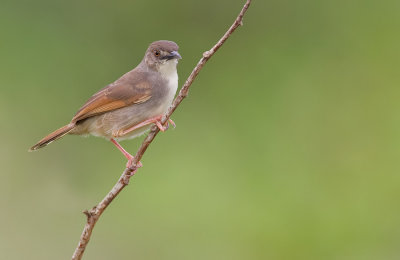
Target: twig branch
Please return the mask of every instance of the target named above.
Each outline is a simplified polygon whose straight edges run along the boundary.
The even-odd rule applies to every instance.
[[[80,260],[90,239],[93,228],[103,212],[118,194],[127,186],[132,175],[137,169],[137,165],[138,163],[149,146],[159,132],[159,127],[153,126],[137,152],[133,161],[130,167],[125,169],[118,181],[111,190],[100,203],[91,209],[83,212],[87,217],[87,220],[78,244],[72,257],[72,260]],[[244,6],[232,25],[217,43],[208,51],[204,52],[202,57],[186,81],[172,105],[162,119],[161,122],[164,125],[172,114],[188,94],[189,88],[205,64],[225,42],[236,29],[239,25],[243,25],[243,17],[251,2],[251,0],[247,0]]]

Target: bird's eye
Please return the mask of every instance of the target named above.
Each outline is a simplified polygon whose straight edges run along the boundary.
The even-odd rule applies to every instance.
[[[160,51],[156,50],[155,49],[154,54],[157,58],[158,57],[160,56]]]

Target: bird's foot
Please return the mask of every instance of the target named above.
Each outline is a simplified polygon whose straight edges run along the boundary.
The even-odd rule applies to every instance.
[[[163,116],[164,115],[161,115],[154,117],[141,122],[129,128],[124,130],[122,129],[113,131],[112,135],[114,139],[125,135],[133,131],[143,127],[150,124],[154,123],[160,130],[160,131],[165,132],[169,127],[168,121],[163,127],[162,123],[161,125],[161,120]],[[168,120],[173,126],[175,129],[176,125],[172,119],[168,119]]]
[[[165,123],[164,127],[161,123],[161,119],[162,117],[161,115],[159,119],[155,121],[155,123],[160,130],[160,131],[165,132],[169,127],[169,123],[171,123],[171,125],[175,128],[176,128],[176,124],[175,123],[172,119],[167,119],[169,120]]]
[[[176,125],[175,122],[171,119],[169,118],[168,120],[169,124],[170,122],[174,129],[175,127],[176,129]]]
[[[140,162],[141,161],[137,162],[135,169],[130,173],[130,176],[132,176],[136,173],[137,169],[141,168],[144,165]],[[129,157],[127,164],[126,162],[126,168],[131,168],[131,167],[133,163],[133,160],[136,158],[133,156],[132,155],[130,159]]]
[[[121,151],[121,152],[128,160],[127,165],[126,163],[126,168],[127,168],[131,167],[135,158],[134,156],[133,156],[124,149],[116,140],[112,139],[109,140]],[[141,162],[139,160],[136,165],[136,169],[141,167],[143,166]],[[136,170],[132,173],[132,175],[134,174]]]

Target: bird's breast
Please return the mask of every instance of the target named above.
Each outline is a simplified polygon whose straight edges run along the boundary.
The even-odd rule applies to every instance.
[[[167,97],[169,105],[171,104],[176,93],[178,86],[178,76],[176,70],[174,74],[173,72],[172,76],[171,74],[167,80]]]
[[[177,61],[176,60],[172,60],[161,66],[159,71],[161,75],[161,76],[165,81],[165,94],[163,107],[164,113],[165,113],[168,108],[171,104],[176,93],[178,86],[178,76],[176,67],[177,63]]]

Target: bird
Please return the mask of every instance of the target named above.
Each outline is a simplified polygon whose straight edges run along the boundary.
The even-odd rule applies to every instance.
[[[174,98],[178,87],[178,79],[177,68],[178,60],[182,58],[178,51],[179,47],[174,41],[161,40],[153,42],[149,45],[141,62],[132,70],[128,72],[90,97],[77,112],[69,123],[49,134],[32,146],[28,151],[34,151],[44,147],[68,134],[85,136],[90,135],[107,138],[121,151],[128,161],[126,165],[128,168],[132,163],[134,157],[121,146],[118,141],[138,137],[150,129],[154,123],[163,133],[169,126],[168,122],[164,125],[160,124],[162,117],[166,113]],[[175,127],[175,123],[169,118],[170,123]],[[140,161],[137,166],[142,167]]]

